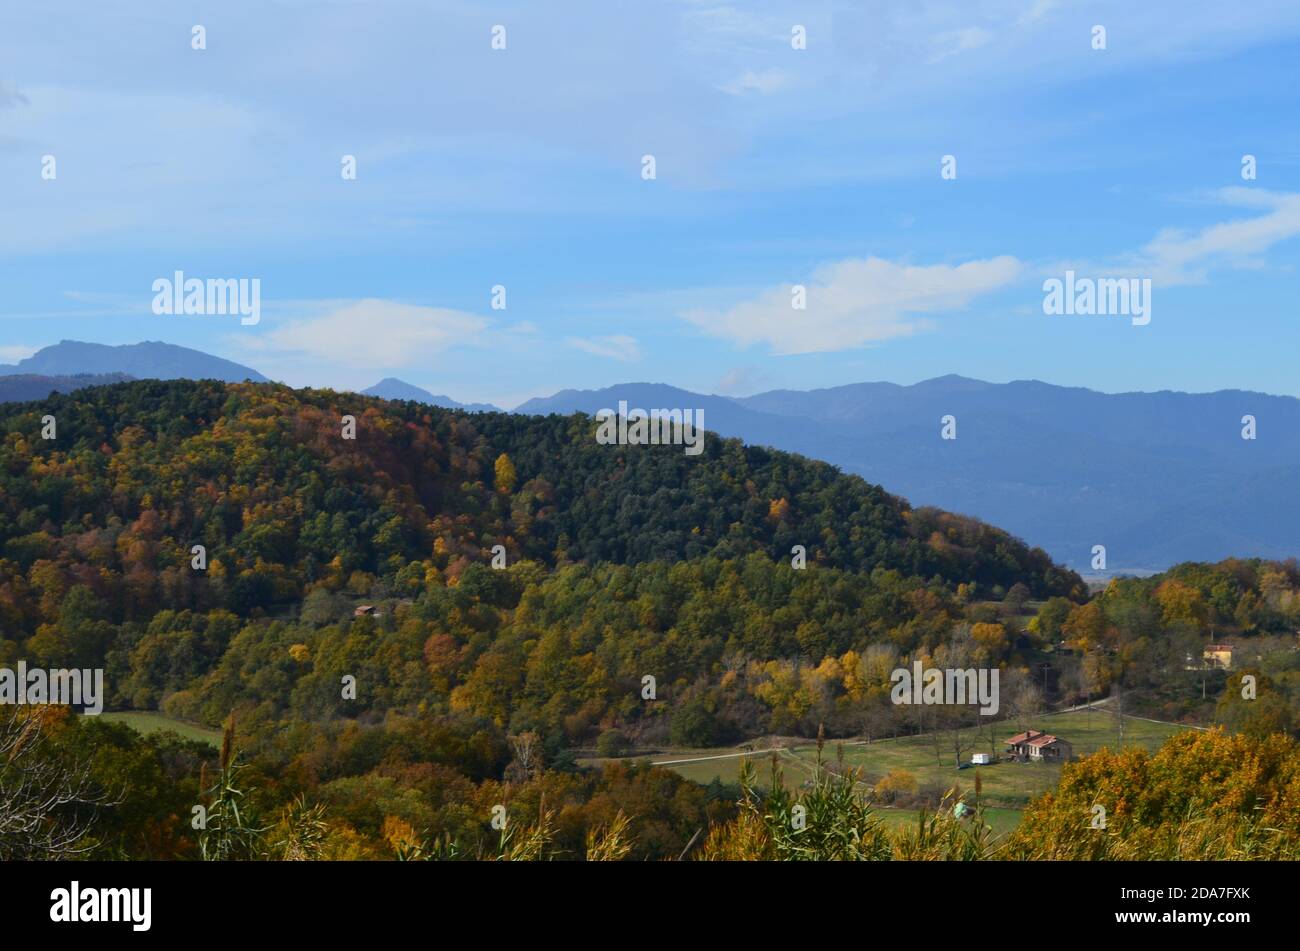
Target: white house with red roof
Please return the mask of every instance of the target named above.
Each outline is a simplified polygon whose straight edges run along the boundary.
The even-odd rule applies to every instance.
[[[1023,760],[1035,760],[1053,762],[1064,762],[1073,758],[1073,749],[1069,742],[1051,734],[1031,729],[1016,735],[1005,741],[1010,753]]]

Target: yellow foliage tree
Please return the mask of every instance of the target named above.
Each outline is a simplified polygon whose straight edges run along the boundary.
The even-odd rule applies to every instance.
[[[1164,621],[1169,624],[1181,621],[1201,626],[1205,624],[1208,613],[1200,591],[1177,581],[1169,580],[1162,583],[1156,590],[1156,597],[1161,606]]]
[[[1005,627],[1001,624],[996,623],[978,622],[971,627],[971,634],[976,643],[985,649],[988,653],[990,658],[995,660],[1001,657],[1010,646]]]
[[[512,491],[516,483],[517,475],[514,465],[506,453],[500,453],[495,462],[495,486],[498,492],[507,494]]]

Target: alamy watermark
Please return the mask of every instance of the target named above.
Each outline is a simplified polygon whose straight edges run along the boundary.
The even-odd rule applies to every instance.
[[[152,302],[152,312],[156,315],[214,316],[239,315],[241,325],[250,326],[260,323],[260,279],[185,278],[183,272],[177,270],[171,278],[158,278],[152,285],[155,296]]]
[[[79,881],[73,880],[68,888],[57,888],[51,891],[50,920],[56,923],[111,923],[115,922],[130,923],[134,932],[149,931],[151,926],[151,887],[103,888],[83,887]]]
[[[941,705],[968,705],[978,703],[980,715],[996,715],[999,708],[999,688],[1000,672],[999,668],[953,669],[923,668],[921,661],[914,661],[912,670],[897,668],[891,674],[891,700],[894,704]]]
[[[1074,270],[1066,270],[1065,279],[1051,278],[1043,282],[1043,312],[1048,315],[1131,316],[1133,326],[1145,326],[1151,322],[1152,282],[1150,278],[1077,278]]]
[[[103,711],[103,669],[56,669],[28,668],[25,661],[19,661],[16,669],[0,666],[0,705],[48,704],[78,706],[88,715],[97,715]]]
[[[686,456],[699,455],[704,449],[703,409],[653,409],[649,411],[637,408],[629,409],[626,401],[620,399],[617,412],[611,409],[600,409],[595,416],[600,423],[596,432],[596,441],[602,445],[684,445]]]

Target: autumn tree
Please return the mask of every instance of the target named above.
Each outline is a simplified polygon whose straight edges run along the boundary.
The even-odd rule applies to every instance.
[[[495,486],[498,492],[508,495],[513,489],[517,479],[517,475],[515,467],[508,455],[503,452],[496,459],[494,468],[495,476]]]

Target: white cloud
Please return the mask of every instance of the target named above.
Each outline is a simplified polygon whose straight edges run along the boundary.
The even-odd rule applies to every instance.
[[[612,335],[587,338],[568,337],[567,343],[571,346],[592,354],[625,362],[633,362],[640,359],[641,354],[638,342],[632,337],[625,335]]]
[[[916,174],[915,154],[931,154],[930,127],[957,141],[984,131],[990,102],[1113,70],[1225,55],[1259,42],[1272,45],[1300,33],[1300,8],[1288,0],[1256,0],[1227,18],[1205,5],[1136,4],[1110,0],[1100,21],[1126,41],[1109,56],[1062,56],[1069,6],[1061,0],[893,0],[869,4],[813,0],[794,5],[716,0],[638,5],[574,0],[561,13],[545,4],[520,5],[511,15],[509,56],[486,56],[478,3],[428,3],[287,2],[259,5],[256,18],[225,7],[208,29],[223,40],[204,56],[173,40],[175,25],[158,18],[134,22],[118,5],[70,0],[65,18],[49,18],[35,5],[18,5],[0,33],[1,176],[7,183],[0,251],[86,247],[239,247],[290,237],[331,243],[345,233],[350,246],[408,238],[463,247],[465,234],[490,243],[497,210],[620,211],[637,205],[648,189],[591,188],[633,156],[653,150],[672,188],[773,186]],[[1001,155],[1041,163],[1036,137],[1009,124],[999,128]],[[153,57],[107,56],[102,37],[120,35],[124,24]],[[58,186],[42,182],[31,159],[50,149],[58,156]],[[357,187],[343,186],[337,168],[341,154],[359,156]],[[794,22],[808,27],[808,50],[790,49]],[[432,100],[438,102],[438,123],[411,123]],[[808,122],[832,140],[807,150]],[[792,139],[801,160],[769,150]],[[428,58],[430,29],[443,39],[438,57]],[[573,44],[575,27],[602,42]]]
[[[793,284],[783,284],[724,310],[689,309],[680,315],[711,334],[744,345],[767,343],[775,353],[784,355],[842,350],[912,334],[930,325],[916,315],[960,309],[976,297],[1012,283],[1023,269],[1014,257],[1004,256],[957,265],[910,266],[876,258],[846,260],[820,267],[806,284],[806,309],[797,310],[792,307]]]
[[[350,367],[381,369],[419,365],[453,346],[472,342],[488,328],[488,321],[473,314],[461,311],[404,304],[382,299],[366,299],[340,305],[320,316],[295,320],[255,337],[242,338],[249,350],[301,355]]]
[[[1243,268],[1260,266],[1259,256],[1277,243],[1300,234],[1300,194],[1264,191],[1239,186],[1220,190],[1217,195],[1223,203],[1239,207],[1265,210],[1264,214],[1208,226],[1198,231],[1165,229],[1143,248],[1132,267],[1164,286],[1203,282],[1209,269],[1218,266]]]

